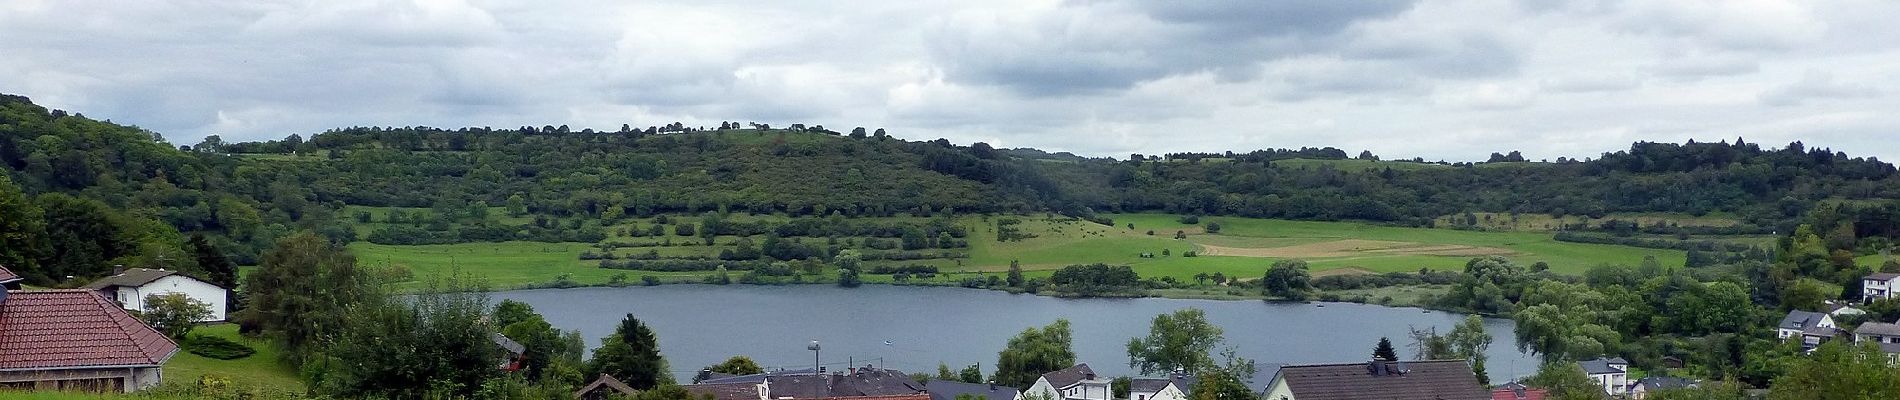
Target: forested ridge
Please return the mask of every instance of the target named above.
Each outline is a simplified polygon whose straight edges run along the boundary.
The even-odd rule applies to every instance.
[[[1414,226],[1430,226],[1440,216],[1471,212],[1601,216],[1613,212],[1731,213],[1760,230],[1787,232],[1816,204],[1900,198],[1900,181],[1890,163],[1793,143],[1774,150],[1740,140],[1715,143],[1642,143],[1592,159],[1526,163],[1516,152],[1494,156],[1492,162],[1454,164],[1377,160],[1370,152],[1353,157],[1335,148],[1270,149],[1241,153],[1192,153],[1110,159],[972,144],[898,139],[880,129],[838,132],[819,127],[726,123],[716,129],[671,125],[601,131],[551,126],[514,128],[353,127],[265,142],[225,143],[215,136],[193,145],[170,143],[157,133],[33,105],[25,96],[0,97],[0,160],[11,183],[0,189],[0,201],[24,204],[10,231],[41,234],[7,236],[0,263],[15,267],[37,282],[101,275],[113,264],[194,267],[186,237],[202,234],[209,245],[248,265],[269,244],[297,230],[311,230],[340,244],[360,239],[340,214],[345,206],[424,207],[480,222],[490,206],[540,219],[530,227],[488,226],[504,238],[558,240],[589,228],[582,220],[730,210],[808,216],[877,216],[1048,211],[1089,218],[1097,213],[1142,211],[1315,220],[1358,220]],[[1889,231],[1868,220],[1855,229]]]

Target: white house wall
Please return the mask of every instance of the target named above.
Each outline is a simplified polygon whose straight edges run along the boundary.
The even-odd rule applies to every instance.
[[[206,282],[179,275],[171,275],[159,279],[140,287],[119,287],[114,298],[128,310],[141,310],[145,308],[144,301],[147,296],[171,293],[181,293],[194,300],[208,304],[212,312],[209,317],[198,322],[226,321],[227,297],[226,290]]]

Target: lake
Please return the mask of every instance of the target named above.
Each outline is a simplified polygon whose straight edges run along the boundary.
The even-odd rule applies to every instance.
[[[1462,314],[1349,303],[1294,303],[1169,299],[1065,299],[964,288],[873,285],[847,289],[829,285],[664,285],[645,287],[518,290],[492,293],[492,301],[510,299],[530,304],[558,328],[581,331],[591,349],[628,313],[653,327],[676,379],[688,384],[694,372],[735,355],[747,355],[766,368],[811,368],[814,356],[807,346],[812,339],[822,342],[819,358],[830,369],[869,364],[911,372],[935,372],[940,361],[956,369],[979,362],[985,375],[993,373],[997,355],[1011,337],[1029,327],[1040,327],[1061,318],[1070,320],[1077,359],[1105,376],[1134,375],[1124,348],[1128,339],[1146,335],[1153,316],[1187,308],[1203,309],[1209,321],[1223,328],[1228,342],[1240,356],[1256,360],[1261,370],[1252,385],[1264,385],[1278,365],[1365,361],[1380,337],[1391,338],[1403,358],[1410,358],[1408,327],[1436,327],[1442,335],[1466,317]],[[1494,338],[1487,367],[1494,382],[1535,373],[1537,361],[1514,348],[1513,321],[1487,318],[1485,325]]]

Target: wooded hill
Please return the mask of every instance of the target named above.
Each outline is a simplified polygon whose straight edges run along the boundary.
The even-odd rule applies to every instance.
[[[257,143],[224,143],[215,137],[190,145],[168,143],[157,133],[33,105],[25,96],[0,96],[0,161],[12,183],[0,186],[0,261],[42,284],[63,276],[96,276],[113,263],[194,268],[183,238],[198,233],[245,264],[271,242],[295,230],[313,230],[341,244],[359,239],[339,214],[344,206],[431,207],[440,213],[478,217],[496,206],[558,221],[666,214],[697,214],[718,210],[849,217],[1050,211],[1093,219],[1096,213],[1144,211],[1312,220],[1358,220],[1413,226],[1433,226],[1437,217],[1472,212],[1600,216],[1615,212],[1730,213],[1754,230],[1787,232],[1814,206],[1900,198],[1900,181],[1892,164],[1795,143],[1774,150],[1751,143],[1642,143],[1589,160],[1530,162],[1499,154],[1495,162],[1450,164],[1378,160],[1368,152],[1353,158],[1333,147],[1096,159],[1029,149],[997,149],[980,142],[961,147],[946,140],[911,141],[859,128],[847,134],[816,127],[724,123],[724,129],[696,129],[677,124],[603,131],[557,127],[488,128],[356,127]]]

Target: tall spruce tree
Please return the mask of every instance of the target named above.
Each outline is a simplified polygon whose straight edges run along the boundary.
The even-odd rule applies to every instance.
[[[596,351],[590,365],[591,375],[598,374],[610,375],[636,389],[644,390],[674,383],[658,347],[657,338],[651,329],[631,314],[627,314],[611,335],[602,339],[602,347]]]
[[[1387,337],[1381,337],[1372,354],[1374,359],[1388,361],[1394,361],[1398,360],[1395,348]]]

